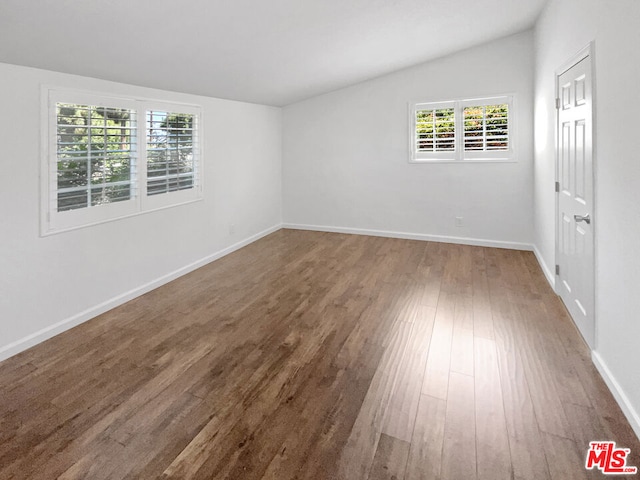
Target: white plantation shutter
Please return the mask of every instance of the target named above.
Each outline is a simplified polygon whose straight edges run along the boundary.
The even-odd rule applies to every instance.
[[[441,103],[415,104],[412,117],[413,130],[413,141],[412,150],[416,159],[454,158],[457,145],[455,125],[456,120],[455,105],[454,101]]]
[[[416,111],[417,151],[422,152],[442,152],[455,150],[455,127],[454,129],[455,116],[453,107],[446,109],[421,109]]]
[[[508,104],[504,104],[468,106],[463,109],[464,132],[464,151],[505,151],[509,149],[509,113]]]
[[[196,124],[196,115],[153,110],[147,112],[147,127],[146,131],[147,139],[147,195],[153,195],[195,188],[198,180],[196,167],[197,149]]]
[[[90,207],[128,200],[136,196],[136,123],[134,110],[67,103],[56,103],[56,127],[57,139],[56,146],[57,166],[56,171],[57,185],[52,202],[56,211],[64,211]]]

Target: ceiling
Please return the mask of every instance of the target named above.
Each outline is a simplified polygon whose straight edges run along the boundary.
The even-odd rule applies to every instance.
[[[532,27],[547,0],[130,0],[0,0],[0,62],[29,66],[156,88],[271,105],[281,106],[356,83]]]

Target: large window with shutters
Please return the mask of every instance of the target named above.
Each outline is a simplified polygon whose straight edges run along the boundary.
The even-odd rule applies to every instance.
[[[45,111],[43,168],[42,177],[42,234],[48,234],[80,227],[198,200],[202,195],[199,130],[202,123],[199,106],[136,99],[118,98],[46,88],[43,93],[43,107]]]
[[[470,99],[442,102],[418,103],[412,104],[410,109],[411,141],[411,152],[410,161],[414,163],[423,163],[443,161],[447,162],[482,161],[515,161],[514,148],[514,123],[513,118],[514,102],[512,96],[494,97]]]

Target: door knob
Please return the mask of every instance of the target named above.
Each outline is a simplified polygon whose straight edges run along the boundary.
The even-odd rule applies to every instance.
[[[591,215],[587,214],[583,216],[579,215],[574,215],[574,219],[576,222],[580,222],[584,221],[585,223],[590,224],[591,222],[590,216]]]

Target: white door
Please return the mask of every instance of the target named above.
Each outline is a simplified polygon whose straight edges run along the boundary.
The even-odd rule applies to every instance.
[[[556,246],[557,260],[557,290],[585,340],[591,348],[595,348],[594,285],[594,225],[597,220],[594,216],[592,126],[592,82],[591,57],[586,50],[571,66],[557,74],[557,179],[557,242]]]

